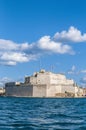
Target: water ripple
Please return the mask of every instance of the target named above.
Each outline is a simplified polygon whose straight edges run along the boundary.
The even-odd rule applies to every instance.
[[[78,99],[71,98],[67,99],[59,98],[16,98],[0,97],[0,130],[86,130],[86,99]]]

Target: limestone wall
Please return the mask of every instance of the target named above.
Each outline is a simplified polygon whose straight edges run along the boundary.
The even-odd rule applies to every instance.
[[[4,95],[9,96],[24,97],[29,97],[33,96],[33,86],[25,86],[27,87],[23,86],[7,86],[5,88],[5,92],[6,94]]]
[[[62,86],[57,84],[56,86],[56,90],[55,93],[62,93],[61,89],[62,91]]]
[[[75,93],[75,87],[71,85],[62,85],[61,92],[63,93],[67,92],[76,94]]]
[[[48,84],[47,86],[47,90],[46,97],[55,97],[56,89],[56,85],[54,84],[50,84],[52,85]]]
[[[39,74],[37,77],[37,84],[49,84],[50,82],[50,76],[47,74]]]
[[[45,85],[39,84],[41,85],[33,85],[33,97],[46,97],[46,85]]]
[[[84,93],[83,88],[78,87],[78,96],[81,97],[82,97]]]

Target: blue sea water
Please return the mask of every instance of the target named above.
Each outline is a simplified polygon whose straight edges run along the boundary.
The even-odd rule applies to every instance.
[[[17,98],[9,97],[11,98],[5,97],[0,97],[0,130],[86,130],[86,99],[84,98],[65,98],[67,99],[63,98]]]

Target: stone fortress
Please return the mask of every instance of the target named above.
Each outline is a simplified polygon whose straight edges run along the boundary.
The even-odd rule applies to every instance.
[[[74,81],[75,80],[69,79],[67,79],[65,75],[61,74],[56,74],[51,72],[47,72],[44,70],[40,70],[40,72],[37,72],[35,73],[31,76],[29,76],[25,77],[25,79],[24,83],[16,82],[10,82],[5,84],[5,95],[8,96],[25,97],[85,97],[84,89],[79,87]]]

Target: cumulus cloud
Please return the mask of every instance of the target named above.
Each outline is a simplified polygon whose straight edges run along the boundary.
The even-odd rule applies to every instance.
[[[45,36],[41,38],[38,42],[38,48],[40,48],[42,50],[49,52],[62,54],[69,53],[69,54],[73,54],[73,52],[72,48],[68,45],[64,45],[60,42],[56,42],[50,39],[50,36]]]
[[[11,61],[13,59],[14,62],[27,62],[28,60],[28,58],[26,54],[25,53],[11,52],[6,52],[2,55],[1,56],[1,60],[5,60],[6,62],[6,60]]]
[[[0,51],[3,50],[3,51],[8,50],[9,51],[13,51],[18,50],[16,51],[21,50],[25,50],[31,47],[31,45],[27,43],[18,44],[10,40],[8,40],[0,39]]]
[[[81,31],[76,28],[72,26],[68,29],[68,31],[65,30],[61,32],[57,32],[54,36],[54,39],[61,42],[85,42],[86,40],[86,33],[82,34]]]
[[[57,32],[54,36],[55,37],[45,36],[41,37],[39,40],[33,43],[27,43],[29,42],[21,43],[17,43],[13,41],[10,40],[0,39],[0,64],[7,65],[16,65],[17,63],[28,62],[31,60],[35,60],[36,59],[42,55],[47,54],[75,54],[75,53],[72,48],[72,46],[68,45],[67,41],[68,42],[82,42],[86,41],[86,33],[82,34],[81,31],[80,31],[76,28],[72,26],[71,26],[68,31]],[[73,73],[74,69],[74,65],[72,69],[69,73]]]
[[[18,63],[27,62],[31,60],[36,58],[36,55],[34,54],[32,54],[32,49],[34,49],[34,44],[25,43],[21,43],[21,44],[13,42],[14,41],[8,40],[0,39],[0,64],[3,65],[7,65],[12,66],[17,64]]]
[[[6,51],[8,52],[1,52],[0,55],[0,64],[7,65],[16,65],[16,63],[20,63],[29,61],[30,58],[24,53],[22,52],[14,52],[10,51],[12,52],[8,51],[10,52]]]
[[[30,44],[28,43],[23,43],[19,44],[9,40],[0,39],[0,64],[7,65],[16,65],[18,63],[27,62],[31,60],[33,60],[37,58],[42,55],[46,54],[47,52],[47,54],[51,53],[66,54],[64,53],[72,54],[74,53],[71,47],[71,46],[64,44],[63,44],[60,42],[56,42],[52,40],[51,40],[50,36],[45,36],[41,38],[36,42]]]

